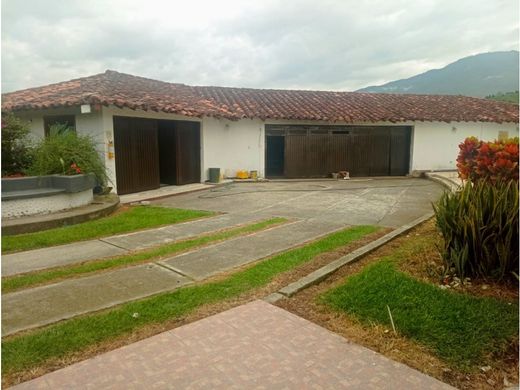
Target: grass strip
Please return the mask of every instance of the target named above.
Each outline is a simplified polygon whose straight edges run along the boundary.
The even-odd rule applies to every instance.
[[[2,253],[34,249],[58,245],[122,233],[164,225],[177,223],[208,216],[215,215],[215,213],[206,211],[180,209],[151,206],[135,206],[126,211],[102,218],[75,225],[51,229],[39,232],[2,237]]]
[[[128,334],[137,329],[147,325],[179,318],[204,304],[209,304],[231,298],[267,284],[276,276],[310,260],[322,253],[330,251],[348,244],[378,229],[372,226],[360,226],[337,232],[301,247],[280,254],[258,263],[242,271],[237,272],[222,280],[190,286],[139,301],[131,302],[101,313],[76,318],[4,340],[2,344],[2,375],[9,375],[17,372],[30,370],[53,359],[59,359],[93,346]],[[139,312],[139,316],[132,315]]]
[[[187,240],[172,243],[151,249],[101,260],[87,262],[68,266],[7,277],[2,278],[2,294],[11,292],[22,289],[81,275],[88,274],[113,268],[125,266],[160,258],[166,256],[170,256],[183,251],[241,235],[256,232],[287,221],[286,219],[277,217],[259,222],[206,235]]]
[[[453,366],[468,371],[480,363],[485,354],[503,351],[514,337],[518,335],[518,303],[501,301],[493,298],[484,298],[443,290],[436,286],[420,281],[397,270],[391,255],[381,261],[348,278],[346,283],[322,295],[321,299],[333,308],[356,316],[368,325],[374,321],[390,327],[391,323],[387,307],[389,307],[398,332],[429,347],[440,357]]]

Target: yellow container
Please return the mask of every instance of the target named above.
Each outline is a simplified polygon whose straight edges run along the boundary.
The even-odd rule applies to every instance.
[[[240,179],[248,179],[249,177],[248,172],[244,170],[239,170],[236,175],[237,178]]]

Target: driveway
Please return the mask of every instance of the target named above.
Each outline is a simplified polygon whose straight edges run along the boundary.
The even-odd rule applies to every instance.
[[[234,183],[217,187],[208,191],[186,194],[154,201],[153,203],[172,207],[207,210],[244,214],[252,213],[260,217],[277,216],[353,225],[363,225],[368,224],[389,227],[398,227],[432,211],[432,202],[436,201],[444,190],[439,184],[425,179],[407,178],[385,178],[377,179],[369,178],[333,181],[279,181],[246,183]]]
[[[376,180],[272,182],[260,183],[238,183],[213,188],[207,191],[176,196],[158,200],[153,203],[174,207],[220,211],[227,213],[214,217],[158,228],[56,247],[46,248],[4,256],[2,268],[8,275],[59,265],[66,265],[89,260],[92,253],[106,253],[111,248],[113,255],[174,241],[275,216],[287,217],[291,219],[288,223],[250,235],[236,238],[132,267],[123,268],[5,294],[2,299],[2,330],[5,335],[58,321],[177,288],[262,259],[314,240],[350,225],[376,225],[395,227],[408,223],[431,211],[431,202],[436,200],[443,190],[437,183],[421,179],[382,179]]]

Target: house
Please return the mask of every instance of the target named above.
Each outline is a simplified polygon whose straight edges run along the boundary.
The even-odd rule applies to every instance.
[[[105,73],[50,85],[2,94],[2,111],[12,111],[30,122],[33,135],[43,137],[53,123],[67,123],[79,133],[93,135],[104,155],[109,175],[119,195],[156,188],[163,184],[180,185],[208,180],[208,168],[217,167],[232,177],[237,170],[256,170],[259,176],[296,178],[328,176],[331,172],[349,171],[352,176],[380,176],[407,175],[414,171],[454,169],[458,143],[468,136],[490,139],[518,136],[518,105],[461,96],[379,94],[339,92],[191,86],[164,82],[106,70]]]

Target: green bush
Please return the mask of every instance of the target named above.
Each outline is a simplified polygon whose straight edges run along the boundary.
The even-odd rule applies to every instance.
[[[31,143],[29,139],[30,130],[28,124],[15,116],[11,112],[2,116],[1,133],[1,139],[2,166],[1,170],[2,176],[6,176],[16,174],[24,174],[30,165],[32,157]]]
[[[473,276],[490,277],[497,279],[504,279],[518,273],[519,263],[519,193],[518,184],[515,180],[501,181],[493,184],[480,180],[473,183],[469,182],[459,191],[455,193],[446,192],[434,207],[438,227],[444,238],[442,253],[448,271],[453,268],[459,277]]]
[[[99,154],[96,150],[94,140],[88,136],[81,136],[72,131],[51,131],[49,136],[41,140],[37,145],[34,152],[34,161],[28,173],[35,175],[64,174],[69,175],[84,173],[94,173],[99,184],[103,186],[107,184],[107,177],[104,164]]]

